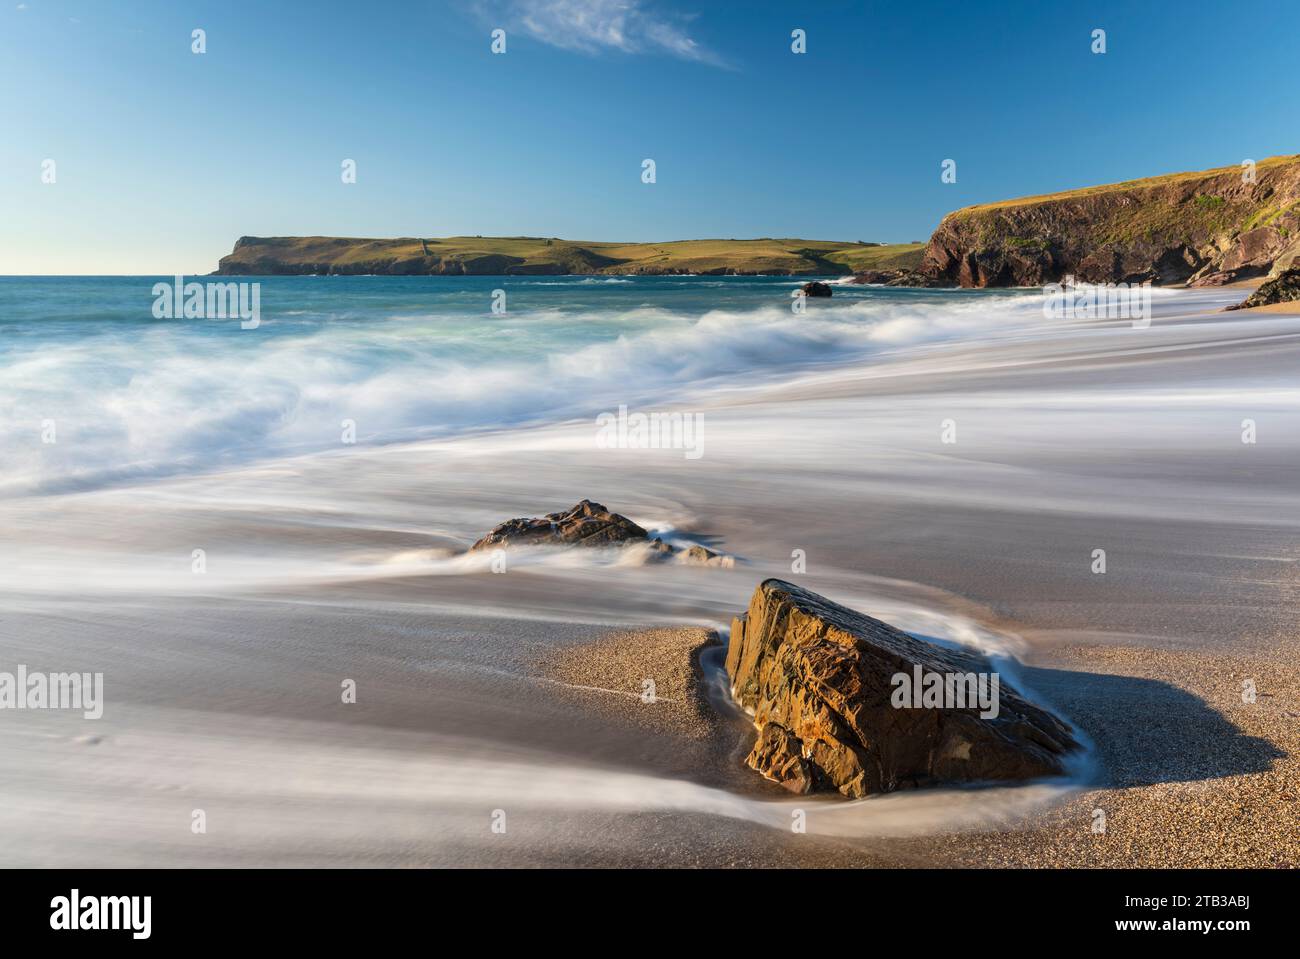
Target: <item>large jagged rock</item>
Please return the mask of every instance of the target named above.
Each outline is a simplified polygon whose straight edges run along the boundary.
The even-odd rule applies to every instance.
[[[1236,166],[1194,173],[1182,173],[964,208],[947,215],[932,235],[918,270],[888,282],[892,285],[977,287],[1040,286],[1071,276],[1088,283],[1134,283],[1214,285],[1266,275],[1279,262],[1295,254],[1295,234],[1300,225],[1300,155],[1261,160],[1252,172]]]
[[[537,518],[515,518],[500,524],[470,547],[470,552],[515,546],[584,547],[621,547],[635,545],[646,545],[648,560],[669,560],[685,565],[732,568],[735,562],[734,557],[716,552],[698,544],[679,548],[650,535],[646,530],[626,517],[611,511],[601,504],[585,499],[569,509]]]
[[[1300,267],[1292,267],[1265,282],[1241,303],[1226,308],[1230,310],[1249,308],[1287,302],[1300,301]],[[1300,302],[1296,307],[1300,311]]]
[[[834,789],[852,798],[904,788],[944,783],[1035,779],[1063,774],[1066,755],[1079,748],[1066,724],[1028,701],[999,677],[997,717],[983,719],[979,705],[948,708],[896,708],[893,701],[895,674],[948,674],[993,673],[990,663],[977,653],[952,650],[914,638],[891,626],[786,582],[769,578],[756,589],[746,613],[733,621],[726,666],[736,700],[752,714],[760,735],[746,762],[754,769],[796,793]]]

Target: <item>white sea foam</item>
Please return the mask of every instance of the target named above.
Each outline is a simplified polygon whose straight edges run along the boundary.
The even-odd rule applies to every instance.
[[[1019,293],[949,302],[857,299],[796,315],[783,306],[713,310],[700,316],[651,307],[570,313],[552,309],[510,314],[500,327],[456,317],[398,315],[360,325],[323,322],[302,333],[254,338],[192,325],[130,325],[86,339],[57,339],[5,359],[0,395],[0,460],[5,491],[91,487],[120,478],[176,473],[341,445],[344,419],[355,422],[358,442],[371,443],[590,416],[623,403],[646,407],[717,388],[739,375],[749,384],[924,341],[1007,333],[1034,325],[1037,299]],[[57,443],[37,443],[41,423],[55,423]]]
[[[807,808],[809,834],[866,837],[1005,825],[1069,794],[1073,780],[1005,789],[918,791],[856,803],[758,799],[566,752],[531,754],[491,722],[533,678],[505,655],[544,640],[547,624],[606,626],[697,623],[721,629],[766,575],[789,576],[792,548],[807,549],[810,588],[928,639],[975,645],[1014,669],[1020,638],[986,624],[975,597],[1011,591],[1039,536],[1059,537],[1084,581],[1092,536],[1069,540],[1054,520],[1091,516],[1097,529],[1201,530],[1221,520],[1270,531],[1259,551],[1289,584],[1297,510],[1294,467],[1300,415],[1292,376],[1296,321],[1228,316],[1142,330],[1045,322],[1035,294],[895,293],[814,303],[799,317],[779,305],[694,311],[641,307],[635,284],[600,289],[626,300],[618,310],[518,310],[505,317],[444,316],[413,300],[374,319],[296,327],[272,314],[254,348],[233,337],[142,326],[92,340],[50,339],[29,351],[17,339],[0,365],[6,478],[57,480],[76,468],[99,480],[117,471],[194,467],[212,473],[125,488],[0,503],[9,562],[0,566],[12,650],[113,655],[123,689],[172,690],[185,707],[131,722],[130,701],[119,704],[95,749],[37,728],[0,740],[5,766],[26,771],[9,785],[0,819],[8,861],[49,865],[59,849],[111,863],[129,847],[101,837],[131,836],[140,855],[175,863],[199,855],[165,824],[177,792],[227,790],[245,812],[227,852],[255,859],[327,847],[342,861],[482,839],[485,811],[503,803],[576,820],[564,841],[625,843],[623,831],[591,829],[592,815],[671,811],[788,831],[793,808]],[[403,725],[333,722],[290,742],[280,700],[263,721],[250,714],[270,669],[283,668],[276,690],[316,671],[334,683],[367,654],[389,675],[490,679],[497,691],[480,707],[470,684],[444,704],[483,741],[395,744]],[[564,507],[589,494],[667,537],[690,536],[747,558],[736,570],[621,564],[618,553],[517,551],[508,576],[495,576],[462,548],[500,520]],[[591,409],[614,409],[612,400],[705,408],[710,444],[702,461],[593,447]],[[344,414],[385,438],[436,431],[453,435],[412,444],[340,450],[336,429]],[[930,556],[916,583],[882,578],[865,555],[886,556],[897,542],[901,557]],[[1174,541],[1189,562],[1245,546],[1211,533]],[[1234,294],[1158,294],[1165,317],[1219,304]],[[47,414],[59,419],[59,444],[33,452],[32,434]],[[238,707],[215,717],[194,707],[213,691]],[[400,685],[363,685],[363,709],[401,691]],[[941,446],[937,427],[949,415],[960,421],[960,444]],[[1238,435],[1244,416],[1259,420],[1261,443],[1247,448]],[[422,720],[439,732],[436,696],[417,699]],[[574,421],[519,431],[492,427],[569,417]],[[283,459],[279,452],[317,446],[340,452]],[[956,579],[936,557],[945,548],[966,572]],[[666,824],[678,838],[696,836],[686,816]],[[191,549],[208,549],[207,572],[194,574]],[[966,601],[934,587],[971,588]]]

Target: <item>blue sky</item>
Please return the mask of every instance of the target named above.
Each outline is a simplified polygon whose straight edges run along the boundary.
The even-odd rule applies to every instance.
[[[689,0],[505,0],[498,2],[165,2],[161,0],[0,0],[0,273],[206,273],[241,235],[435,236],[467,233],[623,240],[771,236],[884,241],[923,240],[945,212],[972,203],[1300,151],[1300,105],[1294,74],[1296,3],[1258,0],[1237,9],[1209,2],[999,3],[728,2]],[[504,56],[489,50],[494,26],[507,30]],[[807,54],[791,53],[791,30],[807,32]],[[657,183],[641,183],[642,159],[656,160]],[[940,164],[957,160],[957,183],[941,183]],[[357,183],[342,184],[340,163],[356,160]],[[190,52],[194,28],[206,30],[207,53]],[[1107,53],[1090,52],[1095,28],[1106,29]],[[55,160],[56,183],[40,182],[45,159]]]

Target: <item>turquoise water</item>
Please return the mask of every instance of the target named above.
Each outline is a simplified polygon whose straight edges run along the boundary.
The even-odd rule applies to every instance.
[[[831,300],[809,300],[804,314],[793,312],[790,296],[803,280],[781,277],[186,277],[187,281],[260,283],[260,326],[243,330],[238,319],[156,319],[153,286],[172,277],[0,278],[0,462],[3,490],[82,488],[137,478],[197,470],[339,446],[344,420],[354,422],[357,443],[380,443],[597,415],[620,405],[680,404],[709,391],[781,378],[823,366],[859,361],[875,351],[1007,325],[1006,311],[1029,316],[1039,304],[1033,294],[904,290],[837,285]],[[495,290],[504,290],[506,313],[491,311]],[[52,423],[55,442],[43,442]]]

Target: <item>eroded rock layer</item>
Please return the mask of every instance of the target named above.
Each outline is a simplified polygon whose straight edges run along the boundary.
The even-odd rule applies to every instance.
[[[985,718],[976,704],[961,708],[900,708],[895,705],[893,677],[898,674],[988,675],[995,672],[986,659],[974,653],[953,650],[914,638],[891,626],[786,582],[769,578],[755,590],[747,612],[733,621],[726,666],[736,700],[752,714],[760,735],[746,763],[797,794],[830,788],[852,798],[904,788],[946,783],[1035,779],[1063,774],[1067,755],[1079,748],[1067,724],[1032,703],[999,677],[996,717]]]

